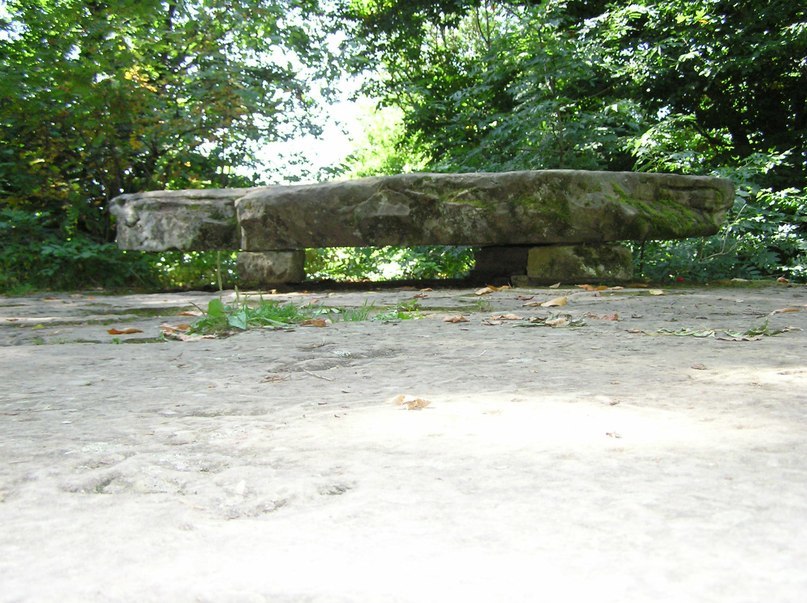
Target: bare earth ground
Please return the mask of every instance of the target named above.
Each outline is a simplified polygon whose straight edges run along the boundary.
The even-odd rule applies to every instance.
[[[422,292],[423,318],[417,320],[348,322],[289,330],[254,330],[223,339],[157,342],[160,324],[188,322],[178,312],[205,305],[214,294],[0,298],[0,601],[533,602],[542,601],[803,602],[807,590],[807,331],[807,287],[675,289],[655,296],[641,290],[511,289],[476,297],[471,289]],[[340,306],[392,306],[418,292],[391,290],[265,296]],[[523,305],[566,295],[569,305],[552,309]],[[557,326],[496,318],[500,314],[545,318]],[[772,335],[737,337],[766,323]],[[141,334],[112,336],[111,328],[140,328]],[[443,321],[461,313],[469,322]]]

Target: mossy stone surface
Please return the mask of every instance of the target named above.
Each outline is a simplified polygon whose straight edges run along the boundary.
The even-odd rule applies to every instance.
[[[112,200],[109,211],[117,218],[117,244],[123,249],[154,251],[176,250],[185,251],[198,251],[222,249],[237,249],[240,244],[240,235],[235,208],[235,200],[251,189],[211,189],[206,190],[154,191],[120,196]]]
[[[527,263],[527,276],[531,282],[539,283],[570,282],[578,283],[601,282],[622,282],[630,280],[633,275],[633,264],[630,250],[619,244],[607,244],[603,245],[555,245],[530,248]]]
[[[734,198],[731,182],[717,178],[644,173],[548,170],[498,173],[448,174],[412,174],[316,184],[238,189],[153,192],[122,196],[112,201],[111,210],[118,220],[118,244],[125,249],[162,250],[242,249],[248,251],[297,250],[322,247],[407,246],[427,245],[520,246],[679,238],[715,234]]]
[[[715,233],[734,198],[730,182],[716,178],[637,173],[552,170],[500,173],[448,174],[412,174],[301,186],[269,187],[247,194],[236,202],[243,249],[256,250],[331,246],[442,245],[498,246],[591,243],[612,241],[680,238]]]

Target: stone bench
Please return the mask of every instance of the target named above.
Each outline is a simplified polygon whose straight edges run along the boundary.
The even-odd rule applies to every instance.
[[[117,242],[122,249],[149,251],[239,249],[238,270],[245,283],[259,286],[303,281],[305,248],[340,247],[446,245],[480,247],[475,274],[480,278],[524,276],[535,282],[583,280],[622,280],[631,278],[630,252],[615,242],[682,238],[715,234],[733,200],[733,186],[728,180],[710,177],[624,172],[548,170],[498,173],[447,174],[411,174],[315,184],[232,189],[160,191],[122,195],[112,200],[110,210],[117,218]]]

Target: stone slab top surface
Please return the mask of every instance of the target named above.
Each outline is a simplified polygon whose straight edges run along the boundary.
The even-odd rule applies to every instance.
[[[434,245],[494,246],[593,243],[624,240],[672,239],[715,234],[733,200],[733,185],[727,180],[713,177],[602,171],[547,170],[495,173],[447,174],[419,173],[312,184],[233,189],[154,192],[125,195],[112,200],[111,211],[118,217],[118,244],[127,249],[194,249],[239,248],[250,251],[286,250],[333,246]]]

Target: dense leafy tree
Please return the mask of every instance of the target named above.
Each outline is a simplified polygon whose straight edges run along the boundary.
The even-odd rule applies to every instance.
[[[249,141],[283,136],[292,117],[306,116],[295,108],[306,105],[307,85],[302,64],[317,59],[310,33],[295,23],[295,15],[314,6],[305,0],[178,1],[156,0],[12,0],[7,6],[10,16],[3,25],[5,41],[0,49],[0,136],[3,161],[0,184],[5,200],[53,209],[69,208],[89,231],[97,228],[96,212],[109,198],[123,192],[169,186],[227,185],[234,180],[230,168],[250,163]]]
[[[723,161],[767,151],[800,153],[785,178],[804,177],[807,137],[807,8],[786,0],[645,0],[629,4],[586,0],[547,0],[543,2],[499,2],[490,0],[396,1],[377,2],[354,0],[343,5],[343,14],[353,25],[353,39],[362,49],[354,65],[363,69],[371,59],[382,66],[381,75],[369,88],[388,102],[404,107],[411,132],[432,140],[437,159],[462,153],[465,144],[497,163],[501,145],[518,139],[520,158],[512,162],[530,166],[537,144],[548,144],[554,153],[546,153],[542,163],[575,164],[566,154],[572,145],[582,152],[601,149],[605,156],[581,160],[617,167],[625,161],[619,155],[620,135],[648,128],[665,114],[692,115],[706,140],[719,148]]]
[[[253,141],[288,137],[301,128],[315,128],[307,116],[313,100],[308,88],[328,68],[323,35],[315,26],[316,1],[306,0],[8,0],[0,26],[0,199],[6,207],[37,213],[42,230],[63,238],[89,237],[88,245],[109,240],[113,234],[105,208],[109,199],[124,192],[162,188],[226,186],[253,184],[258,178],[243,175],[252,162]]]
[[[387,16],[395,2],[382,4],[351,3],[344,12],[354,25],[354,40],[364,41],[355,65],[365,69],[368,55],[382,66],[381,76],[371,82],[370,91],[390,103],[404,108],[408,136],[421,141],[433,158],[433,168],[449,170],[487,170],[566,167],[571,168],[627,168],[630,161],[623,144],[625,137],[637,133],[641,114],[636,103],[614,94],[613,75],[605,68],[600,45],[582,35],[580,25],[566,13],[566,3],[516,3],[481,1],[443,4],[441,11],[429,3],[407,3],[408,11],[394,19]]]
[[[779,170],[781,177],[792,182],[807,175],[807,27],[807,9],[804,4],[787,0],[645,1],[625,7],[613,6],[589,23],[587,34],[603,42],[611,71],[625,83],[625,89],[653,113],[689,115],[707,143],[713,146],[719,160],[728,163],[735,157],[745,158],[760,152],[792,152],[793,160]]]

